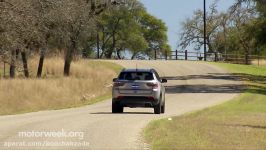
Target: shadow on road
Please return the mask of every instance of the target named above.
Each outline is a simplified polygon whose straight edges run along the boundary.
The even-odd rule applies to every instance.
[[[218,80],[239,81],[250,81],[253,83],[248,85],[240,84],[241,85],[232,84],[210,85],[201,84],[189,85],[182,85],[166,86],[166,93],[172,94],[177,93],[241,93],[245,91],[252,93],[254,93],[266,95],[266,75],[264,76],[259,76],[247,74],[239,73],[228,74],[218,73],[210,73],[206,75],[197,75],[179,76],[163,77],[169,80],[186,80],[207,79]]]
[[[135,114],[133,115],[140,114],[140,115],[147,114],[155,114],[151,112],[124,112],[122,113],[117,113],[118,115],[121,114]],[[97,114],[95,115],[99,114],[97,115],[104,114],[102,115],[107,114],[105,115],[110,114],[114,114],[111,112],[96,112],[92,113],[89,114],[93,114]]]
[[[209,79],[224,80],[241,80],[238,77],[227,74],[216,74],[210,73],[207,75],[194,75],[180,76],[164,77],[165,78],[168,80],[185,80],[200,79]]]
[[[221,85],[205,85],[201,84],[203,85],[182,85],[170,86],[166,86],[166,93],[170,94],[179,93],[239,93],[244,92],[242,91],[246,89],[247,88],[243,85],[235,85],[231,84]]]

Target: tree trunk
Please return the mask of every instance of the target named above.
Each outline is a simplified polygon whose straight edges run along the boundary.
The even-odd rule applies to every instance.
[[[133,56],[132,54],[131,60],[135,59],[135,58],[137,54],[138,53],[133,53]]]
[[[103,51],[100,56],[101,60],[103,58],[104,52],[105,51]]]
[[[65,59],[64,72],[64,76],[69,76],[70,74],[70,70],[71,62],[72,60],[68,58]]]
[[[114,51],[115,53],[116,47],[116,41],[115,32],[113,32],[112,39],[113,39],[112,44],[112,49],[111,49],[112,51],[111,55]]]
[[[37,74],[37,78],[41,78],[43,67],[45,55],[45,51],[47,51],[45,49],[41,49],[39,61],[38,69]]]
[[[100,56],[101,60],[102,59],[105,52],[105,34],[103,31],[102,34],[103,32],[102,37],[102,42],[101,51],[102,49]],[[100,41],[100,38],[99,39]]]
[[[105,56],[107,59],[111,59],[112,57],[112,53],[114,52],[110,49],[109,48],[107,52],[106,50]]]
[[[38,68],[37,74],[37,78],[41,78],[42,74],[43,67],[45,56],[47,49],[45,48],[41,48],[40,56]],[[46,46],[50,37],[50,33],[47,33],[46,35],[45,44]]]
[[[224,30],[223,33],[224,31],[223,37],[224,35],[224,49],[225,61],[227,61],[227,32],[226,25],[224,22],[223,26]]]
[[[16,51],[14,50],[12,50],[11,55],[10,71],[10,78],[15,78],[15,77],[16,63],[15,65],[16,61]]]
[[[29,78],[28,63],[27,60],[26,52],[24,51],[23,51],[21,53],[23,64],[24,74],[26,78]]]
[[[115,52],[116,46],[116,41],[115,32],[113,32],[112,37],[112,47],[110,50],[109,48],[106,54],[106,58],[111,59],[112,57],[113,52]]]
[[[121,56],[120,51],[122,50],[118,49],[117,50],[117,55],[118,59],[121,59]]]
[[[247,65],[251,64],[249,62],[249,52],[250,51],[246,50],[245,55],[245,64]]]
[[[18,60],[19,56],[19,54],[20,50],[18,49],[16,49],[16,60]]]
[[[76,43],[73,39],[72,42],[71,47],[67,50],[65,58],[64,71],[64,76],[68,76],[70,75],[70,71],[71,63],[73,59],[73,55],[76,47]]]
[[[244,49],[245,55],[244,62],[247,66],[249,63],[249,54],[250,56],[249,51],[250,47],[248,43],[249,41],[242,38],[244,37],[240,37],[240,41]]]
[[[100,59],[100,43],[99,32],[97,30],[97,40],[96,38],[97,42],[97,59]]]
[[[208,50],[207,52],[212,53],[214,52],[213,49],[212,45],[209,38],[207,38],[207,42]]]
[[[104,55],[105,49],[103,45],[102,47],[102,52],[100,56],[100,59],[102,59]]]

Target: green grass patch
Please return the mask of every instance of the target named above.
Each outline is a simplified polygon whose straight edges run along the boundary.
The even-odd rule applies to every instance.
[[[230,72],[235,73],[241,73],[248,74],[252,76],[264,76],[265,78],[266,72],[266,67],[261,67],[250,65],[241,65],[235,64],[219,63],[210,63],[221,67],[222,67],[226,69]]]
[[[266,73],[266,68],[251,66],[228,64],[216,63],[214,64],[226,69],[231,72],[231,75],[239,78],[247,84],[248,88],[243,94],[235,99],[220,105],[195,112],[176,117],[174,117],[172,121],[165,119],[151,122],[144,130],[144,136],[146,140],[152,147],[152,149],[191,149],[195,150],[208,149],[215,149],[219,150],[232,149],[250,150],[259,149],[263,150],[266,149]]]

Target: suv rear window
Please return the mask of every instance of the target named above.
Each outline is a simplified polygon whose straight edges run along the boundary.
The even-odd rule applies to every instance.
[[[152,73],[150,72],[122,72],[121,74],[120,72],[119,79],[120,80],[140,80],[144,81],[153,80],[154,78]]]

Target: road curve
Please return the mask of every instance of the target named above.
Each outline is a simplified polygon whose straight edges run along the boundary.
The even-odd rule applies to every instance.
[[[66,110],[44,111],[18,115],[0,116],[0,149],[76,149],[149,149],[148,145],[144,143],[140,135],[141,131],[151,120],[178,115],[208,107],[224,102],[231,99],[239,94],[241,87],[241,83],[237,80],[228,76],[224,70],[212,65],[200,62],[178,61],[111,61],[121,65],[127,68],[154,68],[158,71],[160,75],[168,79],[168,83],[165,85],[167,90],[166,99],[166,113],[162,115],[157,115],[153,114],[153,109],[125,109],[125,114],[111,114],[111,101],[107,100],[96,104],[79,108],[65,109]],[[50,133],[55,132],[66,131],[69,136],[57,137],[47,137],[36,134],[36,132],[45,132]],[[71,132],[81,132],[85,134],[81,135],[70,136]],[[80,145],[65,146],[68,142],[79,143]],[[28,136],[21,136],[18,132],[27,132]],[[30,134],[31,130],[35,132],[34,136]],[[28,144],[35,144],[33,147]],[[81,146],[83,143],[85,146]]]

